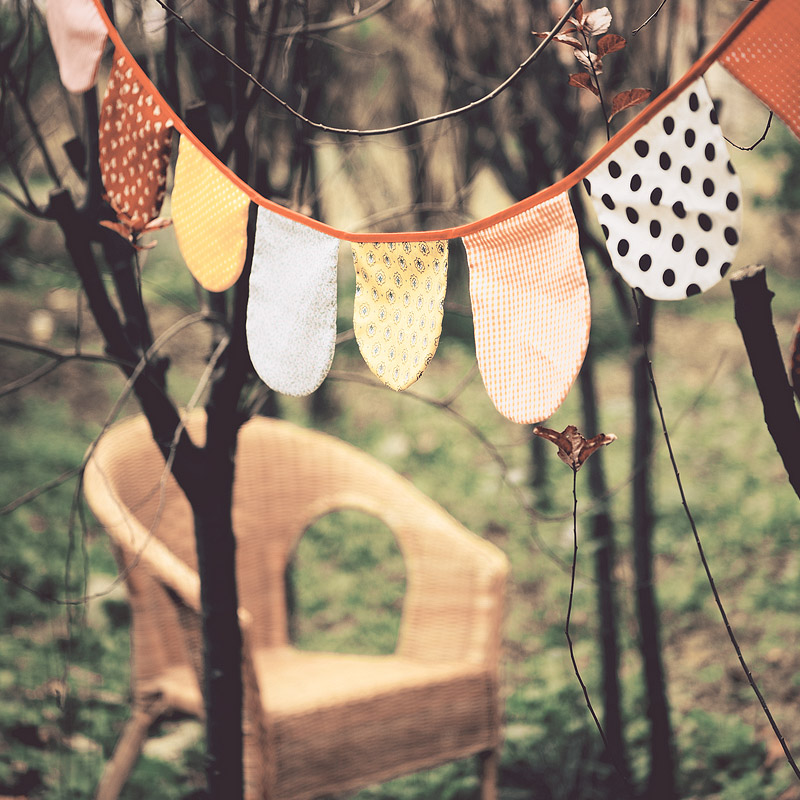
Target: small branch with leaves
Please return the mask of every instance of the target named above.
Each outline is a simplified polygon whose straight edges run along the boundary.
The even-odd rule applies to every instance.
[[[611,98],[610,109],[606,104],[599,78],[603,71],[603,58],[624,49],[627,45],[626,39],[618,34],[608,33],[612,20],[612,14],[606,6],[585,12],[581,3],[570,18],[567,25],[554,37],[554,41],[572,48],[574,55],[585,71],[569,75],[569,85],[587,90],[597,97],[601,105],[608,135],[610,139],[610,123],[613,117],[622,111],[640,104],[651,96],[651,89],[637,88],[621,91]],[[534,31],[535,36],[542,38],[549,34]],[[595,39],[594,51],[591,45]]]
[[[573,470],[573,483],[572,487],[573,499],[573,552],[569,598],[564,631],[568,643],[570,656],[574,672],[583,692],[586,704],[606,748],[610,755],[607,737],[591,702],[587,688],[580,673],[575,656],[573,642],[570,631],[570,626],[574,597],[578,547],[577,532],[577,472],[589,457],[603,446],[613,443],[617,438],[614,434],[599,434],[587,440],[574,425],[569,425],[561,433],[538,425],[533,428],[533,434],[557,445],[559,458]],[[625,774],[621,769],[620,774]]]

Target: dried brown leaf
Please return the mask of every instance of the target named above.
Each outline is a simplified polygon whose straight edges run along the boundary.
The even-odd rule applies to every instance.
[[[590,72],[597,74],[601,74],[603,70],[602,67],[602,61],[595,53],[581,49],[575,49],[573,52],[576,58],[582,66]]]
[[[584,15],[581,21],[584,32],[589,35],[596,36],[606,33],[610,26],[612,19],[611,13],[607,7],[602,7],[593,10]]]
[[[541,426],[533,427],[533,433],[554,443],[558,448],[558,457],[575,471],[579,469],[589,456],[601,447],[611,443],[618,438],[613,434],[599,434],[587,440],[574,425],[569,425],[561,433]]]
[[[597,53],[601,58],[611,53],[617,52],[625,48],[627,43],[624,37],[614,34],[607,34],[597,40]]]
[[[611,108],[611,112],[609,116],[609,121],[618,113],[626,109],[637,105],[647,100],[652,93],[650,89],[638,88],[626,90],[619,93],[612,99]]]
[[[151,232],[151,231],[163,229],[172,225],[172,220],[167,218],[157,217],[146,224],[143,229],[143,232]]]
[[[584,72],[577,73],[569,75],[569,85],[575,86],[581,88],[587,89],[595,95],[599,97],[599,91],[594,84],[589,74]]]

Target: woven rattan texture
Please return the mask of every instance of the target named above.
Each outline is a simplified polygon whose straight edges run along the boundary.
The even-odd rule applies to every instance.
[[[258,418],[244,425],[239,437],[234,502],[239,594],[245,633],[245,763],[248,800],[265,797],[298,800],[348,790],[464,756],[495,750],[500,742],[499,656],[507,559],[497,548],[469,532],[414,486],[366,454],[327,435],[299,428],[287,422]],[[202,706],[196,674],[200,668],[199,591],[190,507],[171,477],[167,475],[144,418],[136,417],[117,426],[102,438],[85,472],[85,492],[92,509],[107,530],[125,566],[138,561],[127,579],[133,613],[132,639],[134,699],[160,690],[174,707],[199,714]],[[393,532],[404,556],[407,586],[397,652],[389,657],[300,652],[288,640],[284,574],[302,532],[322,515],[342,508],[364,511],[383,521]],[[195,413],[187,426],[197,442],[203,439],[204,417]],[[484,797],[493,797],[493,787],[484,787]]]

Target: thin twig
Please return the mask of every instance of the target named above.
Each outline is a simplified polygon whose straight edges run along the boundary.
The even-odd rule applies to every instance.
[[[177,321],[158,338],[132,371],[104,424],[100,436],[107,430],[116,418],[133,389],[136,382],[152,358],[167,342],[184,329],[207,318],[205,314],[197,313]],[[81,474],[93,452],[99,439],[99,435],[85,455],[80,465],[76,466],[54,479],[28,492],[12,501],[0,510],[0,517],[9,514],[21,506],[30,502],[42,494],[62,484],[76,475]]]
[[[585,51],[594,83],[597,90],[597,95],[600,102],[608,141],[611,137],[610,121],[599,79],[599,75],[595,66],[590,48],[588,36],[586,35],[585,30],[581,29],[581,33],[586,47]]]
[[[43,216],[40,210],[30,198],[27,202],[18,197],[9,189],[5,185],[0,183],[0,193],[6,197],[23,212],[39,217]]]
[[[743,151],[751,151],[753,150],[766,139],[775,113],[770,109],[765,129],[759,139],[749,146],[740,146],[731,141],[728,137],[724,137],[727,142],[737,149]]]
[[[187,415],[194,408],[210,382],[213,373],[229,342],[227,335],[220,342],[210,358],[175,430],[159,483],[159,503],[152,523],[141,547],[107,587],[90,595],[84,594],[77,598],[58,598],[39,591],[23,583],[0,569],[0,578],[17,586],[44,601],[69,607],[80,606],[109,594],[126,579],[139,562],[160,521],[166,501],[167,477],[171,474],[178,443],[184,430]],[[122,406],[129,396],[136,378],[132,375],[107,417],[100,432],[92,442],[80,465],[51,482],[56,485],[55,481],[62,483],[69,478],[79,475],[69,521],[70,551],[73,546],[72,537],[75,510],[83,518],[83,512],[78,500],[82,492],[85,467],[103,436],[115,420]],[[171,329],[156,341],[151,350],[161,347],[186,325],[175,330]],[[156,353],[152,352],[139,363],[144,364]],[[67,577],[70,570],[68,560]],[[2,509],[0,515],[7,511]]]
[[[632,31],[633,36],[637,34],[657,16],[666,4],[667,0],[662,0],[661,2],[654,12],[640,25]]]
[[[537,522],[559,520],[569,516],[549,517],[538,512],[527,503],[522,488],[508,479],[509,467],[496,445],[472,422],[451,406],[455,399],[451,394],[443,401],[428,397],[407,389],[402,394],[442,410],[451,416],[476,439],[499,468],[501,482],[511,491],[520,507],[528,514],[532,521]],[[332,370],[328,375],[329,379],[353,382],[376,388],[384,388],[382,384],[361,374]],[[531,537],[542,552],[561,569],[567,570],[567,564],[532,528],[528,530]],[[468,380],[461,384],[466,388]]]
[[[36,143],[46,169],[53,183],[58,187],[62,186],[60,177],[53,162],[40,128],[31,111],[27,98],[20,88],[13,72],[7,71],[6,78],[10,89],[24,117],[32,137]]]
[[[363,137],[388,134],[413,128],[460,115],[490,102],[511,85],[531,63],[535,61],[568,20],[582,0],[573,0],[566,12],[532,53],[497,87],[482,97],[461,107],[393,126],[375,129],[355,129],[334,127],[308,119],[289,104],[262,84],[258,79],[238,64],[225,53],[206,39],[187,22],[184,17],[168,7],[165,0],[154,0],[177,19],[199,41],[223,59],[232,67],[244,75],[250,82],[280,105],[293,116],[309,126],[326,132]]]
[[[658,412],[672,467],[684,510],[691,527],[705,573],[715,601],[727,631],[729,638],[750,686],[757,697],[775,735],[780,743],[786,757],[796,776],[800,781],[800,771],[782,734],[746,662],[725,610],[708,563],[695,521],[689,507],[675,457],[667,427],[665,416],[658,392],[654,371],[645,340],[640,336],[644,356],[647,366],[650,385]],[[632,290],[633,298],[637,316],[637,327],[641,334],[641,316],[636,290]]]
[[[573,605],[575,581],[577,566],[578,543],[577,536],[577,494],[576,490],[577,468],[572,467],[573,479],[572,485],[573,503],[572,515],[573,525],[573,555],[572,559],[569,598],[564,631],[568,644],[570,657],[574,671],[583,692],[587,707],[599,732],[607,752],[609,752],[608,740],[591,702],[587,688],[580,673],[574,653],[574,647],[570,632],[570,624]]]

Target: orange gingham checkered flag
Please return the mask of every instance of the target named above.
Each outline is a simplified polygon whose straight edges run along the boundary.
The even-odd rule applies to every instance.
[[[719,57],[719,63],[777,114],[795,134],[800,139],[800,72],[797,65],[797,55],[800,44],[800,3],[796,0],[770,0],[757,14]]]
[[[496,225],[463,237],[469,265],[470,287],[478,364],[488,393],[500,413],[517,423],[533,423],[547,419],[563,401],[580,368],[588,345],[590,322],[590,305],[587,279],[578,243],[578,230],[567,195],[563,193]]]

